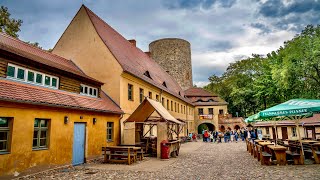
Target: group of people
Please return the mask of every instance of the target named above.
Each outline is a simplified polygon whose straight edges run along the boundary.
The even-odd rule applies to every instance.
[[[241,128],[243,129],[233,130],[229,130],[229,129],[223,132],[219,130],[220,131],[213,131],[203,130],[202,134],[203,140],[203,142],[211,142],[216,143],[214,142],[221,143],[222,141],[223,138],[225,143],[230,142],[237,142],[241,140],[242,141],[243,141],[247,138],[252,139],[256,139],[257,137],[257,132],[254,130],[249,130],[246,128]],[[193,141],[196,141],[197,139],[197,135],[194,133],[190,133],[189,136]]]

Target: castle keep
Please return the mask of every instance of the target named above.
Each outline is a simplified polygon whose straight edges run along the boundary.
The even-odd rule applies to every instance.
[[[186,40],[175,38],[167,38],[150,42],[149,49],[152,60],[153,59],[159,64],[160,64],[165,71],[178,83],[183,90],[189,89],[193,86],[192,75],[191,54],[191,50],[190,43]]]

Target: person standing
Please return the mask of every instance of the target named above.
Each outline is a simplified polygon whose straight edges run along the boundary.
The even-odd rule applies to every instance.
[[[235,139],[236,144],[238,140],[238,133],[239,132],[235,131],[234,137]]]
[[[232,130],[231,132],[230,130],[231,142],[235,141],[234,140],[234,130]]]

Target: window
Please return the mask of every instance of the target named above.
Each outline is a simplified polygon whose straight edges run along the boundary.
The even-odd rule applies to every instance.
[[[213,108],[208,108],[208,111],[210,115],[213,115]]]
[[[113,141],[113,131],[114,123],[112,122],[107,122],[107,141]]]
[[[220,115],[224,113],[223,109],[219,109],[219,113]]]
[[[270,134],[269,127],[266,127],[266,134]]]
[[[161,102],[164,108],[165,100],[163,97]]]
[[[162,84],[164,87],[167,87],[165,80]]]
[[[25,78],[25,70],[21,68],[18,68],[17,77],[19,79],[24,80]]]
[[[33,149],[37,149],[46,148],[48,147],[48,120],[42,119],[35,119],[34,124],[33,144]]]
[[[179,102],[177,105],[177,111],[179,114],[179,108],[180,110],[179,106]]]
[[[152,99],[152,92],[149,91],[149,98]]]
[[[171,101],[171,111],[173,111],[173,101]]]
[[[42,84],[42,74],[37,74],[36,77],[36,83]]]
[[[34,72],[30,71],[28,71],[28,81],[30,82],[34,82],[35,78],[34,76],[35,76]]]
[[[175,101],[174,105],[175,103],[175,112],[177,112],[177,105]]]
[[[296,127],[292,127],[292,137],[297,137],[297,134]]]
[[[9,151],[9,147],[10,131],[9,118],[1,117],[0,118],[0,153],[3,152],[7,152]]]
[[[140,102],[141,104],[144,98],[144,89],[140,88],[139,91],[139,96]]]
[[[156,94],[156,100],[159,101],[159,95]]]
[[[186,106],[184,106],[183,109],[183,113],[186,114]]]
[[[128,100],[133,101],[133,85],[129,84],[128,85]]]
[[[83,95],[94,97],[98,97],[98,89],[93,87],[82,84],[80,86],[80,94]]]
[[[198,115],[203,115],[203,108],[199,108],[198,111]]]
[[[59,78],[46,74],[38,72],[22,67],[15,65],[9,63],[7,69],[7,78],[10,78],[16,80],[23,81],[29,83],[35,84],[48,87],[57,89],[58,88],[58,84]]]
[[[182,114],[183,112],[183,105],[182,104],[180,109]]]
[[[167,98],[167,110],[169,110],[169,100]]]
[[[149,71],[145,71],[144,75],[151,79],[152,79],[150,74]]]
[[[10,65],[8,65],[7,70],[7,76],[11,77],[15,77],[15,67]]]
[[[48,85],[49,87],[51,79],[49,76],[45,76],[45,85]]]

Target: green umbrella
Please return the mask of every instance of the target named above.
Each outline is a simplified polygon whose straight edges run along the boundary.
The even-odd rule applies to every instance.
[[[302,154],[304,155],[304,153],[300,135],[299,123],[301,119],[313,116],[314,113],[316,113],[320,112],[320,100],[310,99],[293,99],[288,101],[272,107],[264,110],[256,114],[251,116],[246,119],[246,122],[269,121],[293,120],[295,120],[299,139],[302,150]],[[277,136],[277,132],[276,130],[276,134]],[[275,127],[275,122],[274,125]]]

